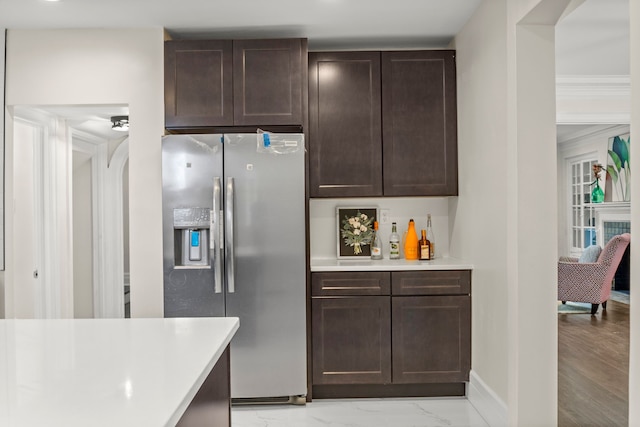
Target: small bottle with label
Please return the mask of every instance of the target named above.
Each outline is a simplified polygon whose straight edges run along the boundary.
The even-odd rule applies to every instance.
[[[392,224],[392,232],[389,238],[389,244],[390,248],[389,259],[400,259],[400,240],[399,236],[397,232],[397,226],[394,221]]]
[[[421,238],[419,242],[419,259],[422,260],[429,260],[430,258],[430,243],[426,236],[426,230],[422,229],[421,232]]]
[[[374,235],[372,240],[371,253],[371,259],[378,260],[383,259],[382,252],[382,245],[378,230],[378,222],[374,220]]]

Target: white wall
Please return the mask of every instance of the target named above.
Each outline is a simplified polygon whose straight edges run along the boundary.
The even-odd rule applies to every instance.
[[[130,235],[132,299],[132,317],[159,317],[163,314],[161,206],[161,159],[160,138],[163,132],[163,32],[161,28],[152,29],[82,30],[55,30],[51,31],[9,30],[7,38],[6,102],[8,106],[19,105],[63,105],[108,104],[129,105],[131,124],[130,133]],[[5,286],[12,286],[10,266],[7,266]],[[9,225],[12,219],[7,215]],[[8,175],[7,181],[14,179]]]
[[[640,425],[640,405],[636,404],[640,401],[640,311],[640,292],[631,292],[631,298],[629,377],[629,426]],[[636,1],[630,0],[630,70],[632,86],[631,107],[631,135],[640,135],[640,4]],[[631,207],[632,231],[639,223],[632,218],[640,218],[640,178],[636,172],[631,178]],[[630,266],[631,283],[640,283],[640,251],[632,249]],[[640,165],[640,150],[631,148],[631,164]],[[636,248],[640,247],[640,233],[631,233],[631,246]]]
[[[4,255],[5,251],[4,230],[4,185],[0,185],[0,318],[5,318],[5,290]],[[0,100],[4,100],[4,90],[5,50],[5,28],[0,27]],[[3,183],[5,174],[4,165],[4,120],[5,116],[4,111],[4,102],[0,116],[0,183]]]
[[[474,265],[472,311],[473,355],[472,366],[474,378],[486,389],[482,397],[471,391],[469,398],[486,416],[507,406],[507,412],[492,419],[492,425],[547,426],[557,423],[557,375],[556,278],[557,242],[556,169],[547,165],[556,165],[555,108],[554,25],[569,1],[545,0],[485,1],[455,39],[458,68],[458,100],[460,195],[451,208],[453,212],[451,254],[468,260]],[[486,395],[494,398],[493,408],[486,404]]]
[[[432,227],[435,236],[437,257],[447,256],[449,252],[448,198],[440,197],[406,197],[394,198],[310,199],[309,214],[310,240],[310,248],[311,258],[335,258],[337,251],[337,238],[336,207],[378,207],[379,211],[383,209],[389,209],[389,221],[385,224],[379,223],[379,230],[383,244],[383,257],[388,258],[389,254],[388,237],[391,232],[392,221],[397,223],[397,230],[401,238],[408,225],[409,219],[414,219],[419,234],[419,229],[426,229],[427,214],[432,213]]]
[[[510,178],[507,169],[507,60],[506,7],[501,2],[484,1],[472,18],[454,40],[457,56],[459,198],[452,201],[451,236],[450,255],[467,260],[474,265],[472,284],[472,370],[506,405],[508,395],[508,331],[507,302],[508,286],[506,270],[507,258],[507,183]]]

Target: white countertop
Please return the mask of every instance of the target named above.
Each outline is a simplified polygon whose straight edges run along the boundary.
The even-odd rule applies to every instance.
[[[425,261],[408,261],[404,259],[392,260],[386,258],[381,260],[371,260],[370,258],[356,259],[316,258],[311,258],[310,265],[310,271],[315,272],[348,271],[400,271],[423,270],[469,270],[473,268],[471,264],[455,258],[447,257],[441,257],[433,260]]]
[[[239,327],[238,318],[208,318],[158,319],[0,320],[0,427],[76,427],[173,426],[179,419]]]

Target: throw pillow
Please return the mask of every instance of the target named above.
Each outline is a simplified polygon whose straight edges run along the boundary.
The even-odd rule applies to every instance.
[[[597,261],[602,249],[599,245],[591,245],[584,250],[579,258],[578,263],[593,263],[597,262]]]

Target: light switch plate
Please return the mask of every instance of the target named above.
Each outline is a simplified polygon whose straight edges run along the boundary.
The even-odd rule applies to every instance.
[[[389,222],[390,210],[388,209],[381,209],[380,212],[380,224],[386,224]]]

